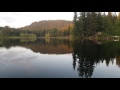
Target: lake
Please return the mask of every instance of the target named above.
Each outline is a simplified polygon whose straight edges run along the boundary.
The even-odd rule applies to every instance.
[[[61,39],[42,39],[32,40],[8,39],[2,40],[1,38],[0,43],[0,78],[120,78],[120,42],[118,41],[110,41],[106,42],[106,41],[101,42],[93,41],[83,41],[77,40],[73,41]]]

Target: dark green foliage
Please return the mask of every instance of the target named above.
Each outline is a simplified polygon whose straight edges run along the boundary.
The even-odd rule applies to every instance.
[[[91,36],[95,37],[97,36],[99,32],[103,34],[105,34],[110,36],[119,35],[120,37],[120,13],[119,13],[118,17],[114,11],[114,13],[110,12],[107,13],[109,14],[98,12],[74,12],[74,18],[72,23],[72,21],[58,20],[51,20],[45,21],[35,22],[28,26],[16,29],[15,28],[11,28],[7,26],[3,27],[0,27],[0,37],[19,37],[19,36],[21,33],[26,34],[33,34],[37,36],[35,37],[45,37],[46,34],[49,34],[51,38],[52,37],[68,37],[73,35],[74,36],[78,38],[90,37]]]
[[[74,25],[74,30],[73,35],[76,36],[77,35],[78,37],[78,27],[79,29],[78,24],[77,17],[78,19],[77,12],[74,12],[74,21],[73,19]]]
[[[78,37],[83,37],[96,36],[97,32],[108,33],[106,34],[113,35],[120,35],[118,34],[120,31],[119,24],[120,22],[119,17],[119,15],[117,20],[117,16],[115,12],[114,13],[110,12],[108,12],[107,16],[104,11],[104,13],[98,12],[80,12],[79,15],[76,15],[77,12],[75,12],[74,15],[74,29],[73,33],[74,31],[74,36],[80,38]]]

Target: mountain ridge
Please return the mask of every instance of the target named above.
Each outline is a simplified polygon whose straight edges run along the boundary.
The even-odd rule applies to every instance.
[[[40,21],[36,21],[32,23],[31,24],[20,28],[20,29],[25,30],[35,30],[36,31],[41,30],[45,30],[56,29],[60,30],[66,27],[68,27],[72,25],[73,25],[73,21],[67,20],[42,20]]]

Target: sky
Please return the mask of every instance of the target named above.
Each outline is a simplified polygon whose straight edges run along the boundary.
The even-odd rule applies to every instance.
[[[27,25],[30,25],[32,22],[44,20],[73,20],[74,13],[72,12],[0,12],[0,26],[9,26],[15,28],[23,27]]]

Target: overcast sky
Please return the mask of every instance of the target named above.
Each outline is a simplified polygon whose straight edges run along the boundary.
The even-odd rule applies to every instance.
[[[67,20],[73,20],[73,17],[74,13],[72,12],[0,12],[0,26],[7,26],[5,25],[12,27],[19,28],[17,27],[22,27],[28,25],[32,24],[31,23],[35,21],[48,20],[64,20],[62,19]]]

